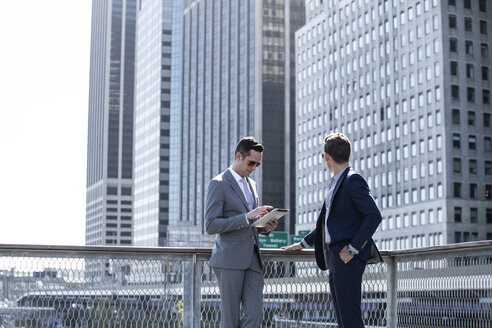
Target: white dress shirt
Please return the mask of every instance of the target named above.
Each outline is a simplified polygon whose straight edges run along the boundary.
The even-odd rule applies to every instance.
[[[241,177],[237,172],[236,173],[232,167],[228,167],[236,181],[240,188],[246,200],[248,199],[248,197],[246,193],[246,190],[244,190],[244,185],[240,180],[244,179],[248,179]],[[248,224],[249,226],[250,222],[247,218],[247,213],[245,213],[245,217]],[[252,190],[251,193],[254,200],[254,194]],[[248,184],[249,186],[249,183]]]

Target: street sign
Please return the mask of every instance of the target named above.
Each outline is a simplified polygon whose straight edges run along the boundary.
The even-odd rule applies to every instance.
[[[305,236],[297,235],[291,235],[290,238],[290,244],[294,244],[300,242],[303,238]]]
[[[303,237],[311,232],[311,230],[301,230],[298,232],[298,235],[304,236]]]
[[[288,244],[288,234],[287,232],[279,231],[274,231],[267,235],[259,235],[259,244],[260,248],[279,248],[283,246],[287,246]]]

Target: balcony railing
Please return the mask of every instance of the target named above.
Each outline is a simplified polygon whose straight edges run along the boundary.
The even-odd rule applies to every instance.
[[[203,248],[79,247],[71,246],[0,245],[0,327],[218,327],[220,322],[220,298],[215,276],[207,264],[212,249]],[[362,316],[367,327],[469,327],[492,328],[492,240],[399,251],[382,251],[385,263],[367,266],[363,279]],[[263,327],[337,327],[327,281],[328,275],[317,268],[312,250],[291,252],[264,248],[265,275]]]

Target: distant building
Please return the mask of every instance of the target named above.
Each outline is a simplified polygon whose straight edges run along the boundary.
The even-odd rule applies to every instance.
[[[419,1],[312,0],[306,2],[307,24],[296,32],[296,123],[297,145],[296,169],[297,230],[312,229],[327,191],[328,173],[320,156],[323,137],[330,132],[343,131],[352,141],[351,165],[365,177],[383,214],[383,220],[375,237],[382,249],[399,249],[485,239],[492,239],[492,140],[490,92],[490,48],[492,32],[492,4],[488,1],[423,0]]]
[[[149,0],[139,1],[137,13],[135,93],[134,182],[134,233],[133,240],[135,246],[167,246],[167,234],[169,207],[169,156],[170,134],[170,111],[172,24],[172,0]]]
[[[132,238],[133,138],[134,71],[136,7],[136,0],[93,0],[92,11],[91,59],[90,72],[88,133],[87,166],[86,219],[86,245],[132,245]]]
[[[175,246],[210,246],[212,238],[205,233],[204,226],[205,198],[209,181],[232,163],[235,146],[241,137],[252,135],[259,139],[266,148],[261,165],[252,176],[258,183],[261,203],[291,209],[290,217],[295,218],[294,185],[294,173],[295,143],[294,124],[295,102],[293,97],[295,88],[294,53],[294,33],[304,22],[304,0],[287,1],[235,0],[213,0],[191,1],[187,0],[175,5],[175,24],[173,28],[173,52],[171,102],[171,148],[169,210],[169,243]],[[294,231],[294,223],[287,217],[280,221],[279,230]]]

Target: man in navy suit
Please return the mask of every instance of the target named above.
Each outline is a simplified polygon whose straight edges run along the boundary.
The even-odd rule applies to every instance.
[[[329,283],[338,324],[340,328],[360,328],[364,326],[361,316],[361,291],[362,277],[367,263],[375,263],[383,261],[372,239],[373,235],[381,221],[381,214],[370,192],[366,181],[350,167],[349,162],[351,147],[349,139],[341,133],[331,133],[324,140],[324,151],[321,155],[328,169],[334,175],[328,187],[328,192],[317,221],[316,227],[301,242],[282,248],[286,250],[298,250],[314,245],[316,261],[321,270],[329,269]]]

